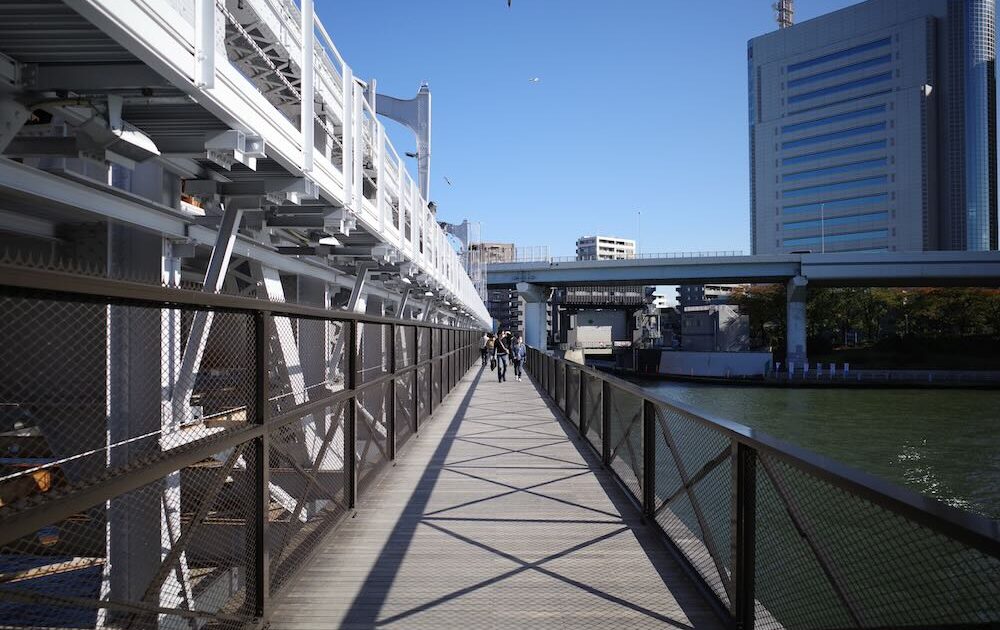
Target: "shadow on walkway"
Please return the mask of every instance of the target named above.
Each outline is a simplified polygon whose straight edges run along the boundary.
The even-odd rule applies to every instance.
[[[314,563],[336,563],[339,567],[307,567],[315,576],[304,593],[295,593],[277,612],[273,628],[371,628],[389,626],[408,628],[488,627],[621,627],[722,628],[706,601],[607,472],[585,442],[530,381],[498,384],[481,368],[472,377],[458,405],[446,398],[415,443],[412,439],[400,467],[384,477],[363,502],[350,534],[336,533]],[[400,475],[419,474],[402,508],[391,493],[401,491]],[[378,513],[398,515],[380,535]],[[335,575],[324,598],[323,570]],[[423,441],[441,438],[435,446]]]

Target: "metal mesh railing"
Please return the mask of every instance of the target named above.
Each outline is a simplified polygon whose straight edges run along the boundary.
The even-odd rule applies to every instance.
[[[635,385],[529,348],[528,368],[541,387],[559,404],[650,519],[657,524],[676,553],[738,627],[772,629],[996,627],[1000,620],[1000,539],[996,522],[916,495],[731,422],[709,419],[686,407],[655,398]],[[565,390],[559,389],[554,375],[566,373]],[[556,395],[566,391],[565,406]]]
[[[57,628],[254,627],[269,613],[269,598],[284,588],[317,547],[378,478],[431,409],[432,394],[440,401],[473,363],[481,332],[227,296],[90,278],[80,287],[73,276],[40,270],[18,270],[0,275],[0,363],[6,370],[0,382],[0,626]]]

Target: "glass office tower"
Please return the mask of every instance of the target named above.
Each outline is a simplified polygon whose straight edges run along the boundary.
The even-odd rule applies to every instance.
[[[748,49],[751,179],[751,234],[754,253],[905,251],[944,249],[988,249],[997,247],[997,198],[994,0],[872,0],[751,40]]]
[[[951,0],[949,8],[950,14],[962,11],[961,28],[956,37],[963,37],[963,59],[965,170],[965,250],[997,249],[997,185],[996,152],[995,16],[996,0]]]

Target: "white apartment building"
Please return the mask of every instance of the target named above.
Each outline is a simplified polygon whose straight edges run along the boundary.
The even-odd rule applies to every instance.
[[[636,252],[636,244],[635,240],[609,236],[598,236],[584,236],[577,239],[576,244],[576,254],[578,260],[621,260],[635,258]]]

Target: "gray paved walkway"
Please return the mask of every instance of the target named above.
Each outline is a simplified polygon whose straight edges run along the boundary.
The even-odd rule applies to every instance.
[[[497,383],[493,373],[474,368],[436,411],[435,416],[400,454],[398,464],[360,504],[357,515],[336,531],[279,601],[272,625],[273,630],[392,627],[405,628],[717,628],[721,625],[671,556],[639,521],[639,516],[584,446],[557,418],[530,381]]]

